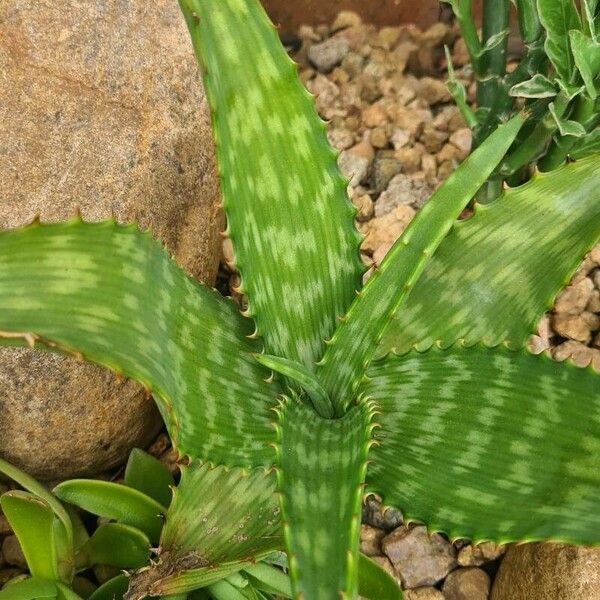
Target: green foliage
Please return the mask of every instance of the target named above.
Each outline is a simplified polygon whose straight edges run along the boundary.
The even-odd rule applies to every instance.
[[[488,49],[487,56],[495,65],[495,70],[486,70],[481,58],[483,41],[478,36],[469,0],[452,0],[451,4],[467,46],[477,81],[477,111],[472,113],[465,103],[464,89],[457,80],[448,54],[448,86],[457,104],[474,134],[474,147],[479,146],[506,117],[524,108],[528,111],[526,123],[515,143],[479,195],[481,202],[493,200],[501,193],[503,179],[513,185],[522,183],[531,178],[535,164],[545,171],[555,169],[567,158],[580,158],[595,151],[588,138],[597,138],[598,112],[597,108],[598,84],[600,73],[600,47],[597,36],[600,25],[600,16],[596,0],[577,2],[573,0],[518,0],[516,4],[519,27],[526,50],[518,66],[509,74],[506,70],[506,46],[499,43]],[[508,14],[509,0],[483,0],[483,24],[485,40],[497,39],[506,33],[507,21],[500,17]]]
[[[527,51],[517,71],[504,75],[508,0],[499,2],[496,15],[485,2],[482,40],[470,19],[470,0],[452,0],[481,82],[479,111],[470,113],[457,80],[451,88],[476,135],[477,150],[431,198],[362,291],[357,235],[343,182],[315,111],[258,0],[181,0],[210,100],[227,221],[250,310],[241,315],[234,304],[188,278],[148,234],[112,222],[33,225],[0,233],[0,342],[74,354],[140,381],[155,396],[180,459],[183,474],[171,500],[172,479],[155,461],[136,451],[126,469],[125,484],[79,480],[63,483],[54,490],[60,498],[111,520],[89,537],[54,496],[19,472],[12,475],[33,495],[13,494],[6,501],[36,572],[57,578],[19,582],[21,597],[72,597],[73,570],[98,559],[97,571],[116,575],[91,595],[99,600],[124,593],[125,583],[113,564],[139,565],[147,559],[151,542],[159,547],[150,564],[133,573],[126,596],[132,600],[153,596],[263,600],[277,594],[311,599],[371,595],[372,599],[401,598],[400,589],[358,552],[359,501],[366,485],[402,508],[408,516],[455,535],[495,540],[565,539],[576,543],[598,543],[598,374],[530,355],[524,348],[529,333],[584,254],[600,238],[600,173],[597,154],[534,178],[458,224],[456,218],[482,184],[485,198],[497,198],[502,182],[539,158],[545,168],[599,150],[593,95],[596,83],[597,1],[582,1],[583,17],[567,2],[517,1]],[[290,577],[256,561],[282,561],[271,553],[287,545]],[[55,546],[46,559],[37,551],[41,543]],[[123,540],[118,553],[108,556],[117,539]],[[560,11],[570,14],[568,22],[558,22]]]

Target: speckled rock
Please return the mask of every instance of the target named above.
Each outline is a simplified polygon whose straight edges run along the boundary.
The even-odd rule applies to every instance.
[[[490,579],[486,572],[481,569],[474,567],[469,567],[458,569],[450,573],[444,582],[442,589],[444,596],[447,600],[487,600],[489,595],[490,585]]]
[[[491,600],[600,600],[600,549],[596,548],[570,546],[562,544],[536,544],[517,545],[509,548],[501,564],[492,589]]]
[[[220,252],[218,194],[212,143],[204,96],[188,34],[177,4],[164,0],[148,4],[139,0],[124,3],[113,0],[47,2],[33,11],[29,0],[15,0],[0,4],[0,119],[3,131],[0,155],[0,227],[15,227],[30,221],[39,212],[43,222],[72,218],[78,205],[85,220],[102,220],[114,213],[120,222],[138,221],[163,240],[182,266],[200,279],[213,282]],[[123,461],[132,445],[145,445],[159,427],[158,412],[136,384],[120,382],[98,368],[58,356],[34,355],[28,350],[3,349],[0,353],[0,455],[40,477],[55,478],[98,472]]]

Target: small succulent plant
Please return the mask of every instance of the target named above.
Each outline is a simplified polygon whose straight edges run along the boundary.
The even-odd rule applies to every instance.
[[[598,543],[600,484],[599,373],[530,354],[525,345],[538,320],[600,234],[600,169],[595,155],[538,175],[461,221],[457,217],[497,167],[521,131],[526,115],[518,114],[497,127],[432,196],[365,285],[353,210],[322,122],[258,0],[180,0],[199,60],[212,115],[227,226],[248,307],[242,314],[235,303],[187,277],[147,232],[112,222],[40,224],[0,233],[0,341],[74,354],[141,382],[154,395],[182,463],[181,480],[166,511],[156,499],[126,516],[115,498],[94,510],[141,530],[160,547],[152,565],[133,575],[126,597],[185,595],[205,586],[226,586],[220,598],[251,598],[230,579],[285,546],[294,597],[315,600],[364,596],[379,600],[401,598],[401,590],[377,565],[359,555],[360,496],[375,491],[407,517],[454,537],[499,541],[557,539],[578,543]],[[59,497],[91,509],[79,482],[59,487]],[[155,514],[166,515],[162,530]]]
[[[442,0],[451,5],[466,45],[477,84],[477,108],[474,112],[467,106],[465,89],[455,76],[451,58],[448,51],[449,87],[466,121],[473,130],[475,147],[479,145],[507,116],[525,108],[528,112],[527,120],[512,147],[491,176],[479,195],[481,201],[491,201],[501,194],[503,179],[515,186],[529,180],[535,164],[544,172],[553,169],[569,158],[578,159],[600,151],[600,114],[598,100],[598,78],[600,74],[600,5],[597,0],[519,0],[514,1],[521,38],[525,51],[515,70],[507,72],[507,46],[511,31],[509,23],[510,0],[482,0],[482,32],[480,38],[473,17],[471,0]]]

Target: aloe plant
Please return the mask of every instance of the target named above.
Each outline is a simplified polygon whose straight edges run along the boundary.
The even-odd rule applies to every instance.
[[[147,232],[112,222],[40,224],[0,233],[0,338],[3,343],[74,354],[142,382],[155,397],[182,463],[182,477],[164,517],[156,562],[133,576],[127,597],[182,595],[209,585],[215,597],[247,598],[233,575],[286,546],[294,597],[307,599],[355,598],[358,589],[376,599],[401,598],[401,591],[381,569],[357,553],[361,496],[374,491],[407,516],[456,537],[495,541],[557,539],[578,543],[598,543],[600,485],[598,373],[529,354],[525,345],[538,320],[600,234],[600,169],[595,155],[541,174],[460,222],[457,217],[500,162],[521,129],[525,117],[519,114],[495,129],[429,200],[363,288],[358,236],[343,180],[312,101],[257,0],[180,0],[201,68],[211,110],[227,224],[249,309],[240,314],[237,304],[187,277]]]
[[[466,92],[455,76],[451,59],[448,52],[449,87],[466,121],[474,132],[474,147],[478,146],[499,123],[525,106],[529,112],[528,119],[517,140],[488,181],[479,196],[485,202],[500,196],[503,180],[508,180],[513,185],[524,182],[531,176],[532,166],[537,164],[544,172],[555,168],[568,157],[577,159],[600,151],[600,138],[598,102],[600,67],[600,6],[596,0],[516,0],[515,5],[520,34],[525,49],[523,57],[513,71],[507,72],[507,46],[509,34],[509,0],[482,0],[482,33],[480,38],[473,17],[471,0],[441,0],[451,5],[464,38],[477,84],[477,109],[473,112],[466,102]]]

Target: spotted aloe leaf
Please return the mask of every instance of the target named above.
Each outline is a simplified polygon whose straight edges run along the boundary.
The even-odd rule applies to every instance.
[[[436,192],[413,221],[385,258],[380,268],[369,280],[338,327],[319,365],[319,374],[325,388],[330,394],[339,416],[352,400],[365,369],[391,319],[404,302],[433,254],[462,211],[500,161],[514,140],[523,122],[522,116],[517,115],[512,120],[498,128],[448,179]]]
[[[372,463],[367,474],[368,489],[382,494],[385,502],[400,507],[406,518],[425,522],[432,529],[446,531],[452,538],[465,537],[477,541],[490,540],[501,542],[545,539],[594,544],[600,542],[600,516],[595,508],[600,499],[600,375],[591,369],[580,369],[569,363],[556,363],[545,355],[534,356],[525,350],[511,351],[502,346],[491,349],[480,345],[469,348],[457,345],[446,350],[433,347],[427,352],[390,355],[373,363],[361,392],[377,399],[381,413],[378,418],[381,428],[374,433],[378,443],[371,452]]]
[[[358,582],[358,538],[360,523],[360,502],[372,425],[373,407],[365,401],[349,411],[343,418],[334,420],[325,419],[294,397],[285,400],[279,411],[278,477],[290,572],[294,597],[315,600],[343,597],[355,598]]]
[[[230,465],[253,466],[272,463],[272,453],[268,446],[273,437],[270,408],[274,405],[278,386],[264,382],[269,374],[252,356],[260,347],[246,338],[253,330],[252,322],[242,317],[234,304],[188,278],[148,233],[142,233],[133,226],[120,226],[111,221],[97,224],[87,224],[75,220],[65,224],[42,225],[38,223],[22,229],[0,232],[0,344],[27,344],[77,355],[141,382],[155,395],[178,452],[196,457],[207,458]]]
[[[281,527],[275,489],[275,474],[262,468],[247,470],[236,468],[232,469],[193,462],[187,466],[182,466],[182,476],[166,515],[166,522],[161,535],[159,559],[151,568],[141,571],[133,578],[129,598],[185,593],[217,581],[254,563],[283,546]]]
[[[456,223],[426,267],[403,307],[390,323],[380,345],[379,354],[385,354],[392,350],[402,354],[414,346],[421,351],[436,343],[447,346],[461,339],[468,345],[481,341],[491,346],[508,340],[514,348],[522,347],[544,313],[580,263],[583,256],[600,237],[600,165],[597,156],[591,156],[546,174],[536,174],[532,181],[518,188],[508,190],[494,203],[477,207],[474,215],[465,221]]]
[[[333,333],[338,317],[344,314],[359,287],[363,270],[359,257],[359,236],[353,225],[354,210],[346,195],[346,182],[336,165],[336,156],[326,138],[325,125],[317,116],[313,101],[298,79],[295,66],[285,52],[272,25],[257,0],[229,0],[214,2],[202,0],[180,0],[198,57],[212,113],[228,233],[233,243],[236,263],[242,278],[241,288],[249,302],[248,314],[255,319],[258,333],[263,339],[268,353],[293,360],[311,368],[322,353],[324,341]]]

